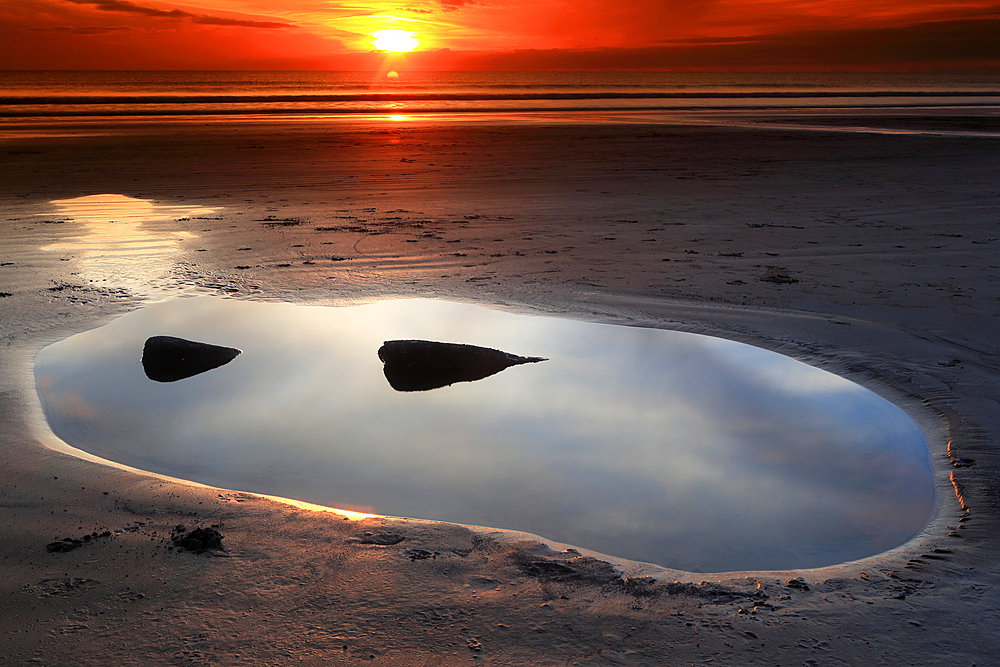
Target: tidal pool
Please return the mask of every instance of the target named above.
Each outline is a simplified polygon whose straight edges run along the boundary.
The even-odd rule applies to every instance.
[[[934,494],[928,448],[920,429],[896,406],[852,382],[772,352],[710,336],[509,312],[438,300],[396,300],[336,307],[259,303],[203,297],[161,302],[44,348],[36,357],[35,378],[43,410],[54,433],[73,447],[122,464],[216,486],[292,498],[345,509],[525,531],[604,554],[696,572],[809,568],[844,562],[895,548],[922,530],[932,511]],[[418,341],[435,354],[486,348],[523,360],[478,379],[393,388],[390,356],[382,348],[387,341]],[[144,372],[142,360],[146,340],[162,335],[239,350],[227,363],[176,381],[153,381]]]

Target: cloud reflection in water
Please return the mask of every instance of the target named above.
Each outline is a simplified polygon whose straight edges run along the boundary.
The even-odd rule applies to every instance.
[[[803,568],[843,562],[896,547],[924,528],[934,497],[927,445],[917,426],[896,407],[856,384],[782,356],[745,345],[692,334],[503,312],[443,301],[402,300],[347,307],[313,307],[198,298],[159,303],[44,349],[37,358],[35,379],[52,431],[70,444],[96,455],[140,468],[220,486],[289,497],[337,507],[522,530],[604,553],[694,571]],[[392,339],[420,339],[463,343],[549,359],[545,363],[516,366],[488,378],[425,392],[396,393],[386,382],[376,350]],[[139,363],[144,339],[154,335],[170,335],[242,349],[244,353],[224,367],[167,386],[147,380]]]

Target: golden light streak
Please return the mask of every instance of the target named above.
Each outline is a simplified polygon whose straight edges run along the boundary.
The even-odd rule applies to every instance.
[[[954,489],[957,500],[962,510],[968,512],[969,508],[966,504],[964,498],[964,486],[957,481],[954,472],[950,472],[950,481]]]
[[[347,519],[359,521],[370,518],[377,518],[381,516],[377,514],[361,512],[330,507],[283,497],[263,494],[256,494],[281,503],[293,506],[299,509],[315,512],[324,512],[337,514]]]

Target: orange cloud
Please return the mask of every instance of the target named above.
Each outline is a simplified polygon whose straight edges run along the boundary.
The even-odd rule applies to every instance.
[[[344,44],[333,36],[320,36],[298,28],[293,22],[269,16],[233,14],[220,9],[197,12],[175,7],[165,8],[128,2],[103,3],[48,0],[5,0],[0,6],[0,33],[6,37],[0,43],[0,69],[176,69],[309,68],[324,67],[328,64],[321,54],[344,49]]]
[[[102,11],[131,13],[160,18],[185,20],[200,24],[233,26],[255,28],[282,28],[291,27],[285,22],[247,20],[192,13],[178,9],[166,10],[159,9],[122,0],[63,0],[67,2],[80,5],[90,5]]]

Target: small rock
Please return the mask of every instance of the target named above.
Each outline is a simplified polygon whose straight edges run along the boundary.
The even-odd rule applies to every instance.
[[[378,357],[384,364],[384,374],[392,388],[400,392],[423,391],[444,387],[459,382],[469,382],[483,379],[513,366],[546,361],[539,357],[524,357],[489,348],[463,344],[418,340],[392,340],[385,342],[378,351]]]
[[[187,340],[170,336],[154,336],[147,339],[143,348],[142,363],[145,374],[150,380],[166,383],[188,378],[227,364],[242,353],[239,349],[219,346]]]
[[[385,546],[390,546],[402,542],[405,538],[404,536],[396,533],[367,533],[357,539],[361,544],[365,544]]]
[[[760,278],[761,281],[770,282],[776,284],[793,284],[799,282],[799,280],[785,273],[778,272]]]
[[[564,577],[576,574],[576,570],[565,563],[553,560],[535,560],[520,564],[520,569],[526,574],[537,577]]]
[[[809,591],[810,588],[803,578],[799,577],[798,578],[790,579],[786,581],[785,587],[804,591]]]
[[[84,541],[79,539],[71,538],[66,537],[61,540],[50,543],[46,545],[46,550],[51,553],[63,553],[71,551],[84,545]]]
[[[215,528],[197,528],[183,535],[184,526],[178,526],[175,530],[171,538],[174,546],[199,554],[204,553],[209,550],[222,551],[226,551],[221,542],[223,537]]]

